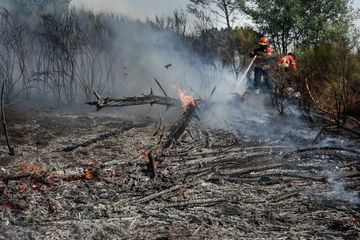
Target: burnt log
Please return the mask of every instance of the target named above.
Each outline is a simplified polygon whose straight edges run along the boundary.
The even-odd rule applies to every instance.
[[[126,97],[117,99],[109,98],[111,97],[103,98],[97,93],[95,92],[93,93],[97,96],[97,100],[92,102],[86,102],[86,104],[91,105],[97,106],[97,110],[101,110],[102,108],[109,107],[122,107],[138,105],[148,105],[146,104],[154,105],[152,104],[163,105],[169,107],[180,105],[180,101],[176,99],[166,96],[158,96],[153,94],[152,92],[148,95],[144,95],[140,97]]]
[[[186,130],[191,120],[195,115],[196,106],[194,106],[190,104],[186,109],[181,118],[170,130],[170,132],[164,145],[163,144],[163,148],[167,148],[171,147],[173,143],[177,141]]]

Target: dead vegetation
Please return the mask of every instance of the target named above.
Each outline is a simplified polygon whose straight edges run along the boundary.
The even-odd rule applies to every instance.
[[[342,238],[355,239],[359,237],[360,217],[359,208],[359,151],[354,149],[317,147],[297,150],[279,141],[262,141],[237,134],[231,129],[210,129],[193,117],[185,131],[168,148],[153,148],[159,145],[159,136],[154,136],[154,122],[147,118],[123,119],[105,112],[75,114],[71,112],[40,111],[27,120],[11,111],[9,117],[13,119],[10,129],[19,153],[17,157],[7,157],[3,147],[0,175],[0,211],[2,236],[9,239],[20,238],[45,239],[61,238],[156,239],[196,239],[200,238],[221,239],[257,238],[276,239],[287,236],[293,238]],[[166,124],[164,142],[173,137],[170,125]],[[17,125],[16,117],[22,121],[24,125]]]

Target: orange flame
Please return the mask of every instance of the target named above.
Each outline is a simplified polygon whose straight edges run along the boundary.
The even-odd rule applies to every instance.
[[[185,95],[184,91],[183,91],[180,89],[178,89],[179,96],[182,103],[182,105],[184,109],[185,112],[189,107],[191,107],[195,108],[197,105],[195,101],[192,96],[186,95]]]

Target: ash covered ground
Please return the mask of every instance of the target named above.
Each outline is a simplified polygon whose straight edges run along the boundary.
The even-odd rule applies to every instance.
[[[210,127],[200,119],[193,118],[187,132],[170,148],[158,153],[154,148],[158,143],[162,133],[157,130],[159,119],[146,113],[136,114],[123,110],[104,110],[97,112],[89,106],[68,108],[58,110],[44,106],[29,106],[24,104],[6,105],[9,134],[17,152],[17,157],[9,157],[3,135],[1,139],[0,158],[0,239],[314,239],[358,239],[360,235],[360,210],[359,205],[360,171],[358,142],[340,138],[324,139],[311,147],[312,138],[317,134],[299,126],[286,128],[278,127],[295,121],[287,119],[282,122],[273,114],[258,116],[242,113],[237,120],[218,127]],[[155,152],[156,177],[152,178],[147,154],[150,150]],[[164,136],[175,119],[168,119],[165,125]],[[260,134],[270,129],[270,133]]]

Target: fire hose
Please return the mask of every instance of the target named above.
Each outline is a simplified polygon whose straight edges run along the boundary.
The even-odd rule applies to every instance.
[[[247,74],[249,71],[255,60],[257,56],[258,55],[255,55],[252,60],[250,64],[249,65],[241,78],[236,84],[234,89],[236,89],[240,84],[241,86],[241,84],[247,75]]]

